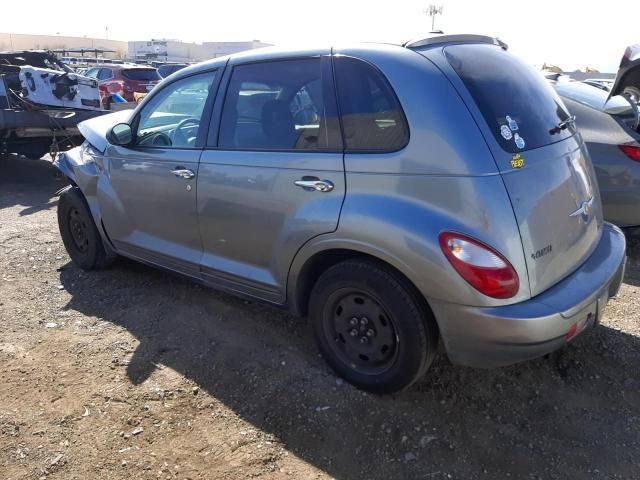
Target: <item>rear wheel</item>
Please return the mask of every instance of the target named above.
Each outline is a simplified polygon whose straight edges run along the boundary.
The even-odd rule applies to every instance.
[[[105,267],[109,265],[113,258],[105,249],[100,235],[93,221],[88,205],[78,187],[72,187],[63,192],[60,196],[58,204],[58,223],[62,239],[66,249],[73,262],[83,270],[91,270]]]
[[[313,289],[310,300],[310,316],[316,340],[324,357],[338,374],[359,388],[378,393],[392,393],[406,388],[422,376],[433,360],[437,346],[437,327],[431,314],[419,300],[414,289],[390,270],[375,262],[364,260],[352,260],[335,265],[322,274]]]

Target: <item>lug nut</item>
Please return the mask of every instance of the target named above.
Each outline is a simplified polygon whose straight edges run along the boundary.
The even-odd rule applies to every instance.
[[[367,325],[368,323],[368,318],[366,317],[362,317],[360,321],[361,325]]]
[[[352,336],[356,336],[358,335],[358,331],[355,329],[353,329],[348,333]]]
[[[360,342],[364,344],[368,343],[369,339],[366,337],[364,336],[360,338]]]
[[[350,325],[354,326],[358,324],[358,319],[356,317],[352,317],[350,320]]]
[[[375,333],[373,329],[369,329],[366,333],[366,334],[368,337],[372,337],[376,334]]]

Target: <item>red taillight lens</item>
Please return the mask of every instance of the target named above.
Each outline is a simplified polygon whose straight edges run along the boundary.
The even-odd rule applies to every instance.
[[[493,298],[504,299],[513,297],[519,291],[519,278],[511,264],[500,254],[490,247],[472,238],[458,233],[448,232],[442,232],[439,237],[441,249],[454,268],[469,284],[482,293]]]
[[[640,162],[640,147],[631,145],[618,145],[619,148],[630,158],[635,161],[636,161]]]

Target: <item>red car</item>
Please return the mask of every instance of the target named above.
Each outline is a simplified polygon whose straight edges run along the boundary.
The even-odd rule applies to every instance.
[[[154,86],[162,80],[156,68],[144,66],[113,65],[111,66],[104,65],[104,66],[95,67],[88,70],[85,75],[97,79],[100,92],[103,98],[107,97],[112,94],[120,94],[127,102],[135,102],[134,93],[146,93],[152,90]]]

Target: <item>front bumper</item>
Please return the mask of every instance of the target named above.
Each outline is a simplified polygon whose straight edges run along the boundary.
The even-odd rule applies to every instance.
[[[488,368],[506,365],[542,356],[560,348],[567,343],[567,335],[573,324],[578,329],[572,339],[599,322],[609,298],[616,295],[623,279],[626,260],[624,234],[616,227],[605,222],[601,239],[596,249],[586,262],[571,275],[541,294],[527,301],[503,307],[475,307],[459,305],[438,301],[429,301],[437,321],[448,356],[453,363],[467,366]]]

